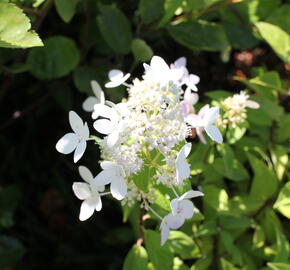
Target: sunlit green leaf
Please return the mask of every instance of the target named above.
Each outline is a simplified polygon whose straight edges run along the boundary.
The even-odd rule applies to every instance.
[[[161,27],[165,25],[173,16],[178,7],[182,4],[182,0],[165,0],[164,7],[164,14],[159,23],[158,22],[158,27]]]
[[[122,269],[125,270],[129,270],[133,269],[140,270],[147,270],[148,256],[145,248],[139,245],[134,245],[127,255]]]
[[[278,198],[274,205],[275,210],[276,209],[285,216],[290,219],[290,181],[288,182],[287,182],[281,190],[279,194]]]

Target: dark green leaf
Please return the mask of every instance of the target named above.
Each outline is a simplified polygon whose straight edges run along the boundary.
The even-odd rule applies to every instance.
[[[153,52],[151,48],[144,40],[140,39],[134,39],[132,43],[132,51],[136,62],[148,62],[151,58],[153,56]]]
[[[67,23],[70,22],[74,15],[76,10],[76,7],[78,3],[80,0],[55,0],[55,3],[56,9],[59,15],[62,19],[63,21]]]
[[[164,5],[165,9],[164,14],[160,21],[158,25],[158,27],[162,27],[163,26],[174,16],[175,12],[180,5],[181,7],[182,1],[183,0],[165,0],[165,4]]]
[[[92,95],[93,94],[91,86],[91,82],[92,80],[96,80],[98,75],[97,69],[88,67],[89,66],[80,66],[82,67],[78,67],[74,70],[73,77],[75,86],[79,89],[80,92],[85,93],[88,95]]]
[[[164,0],[140,0],[139,5],[139,10],[142,18],[145,24],[149,24],[155,21],[161,17],[164,11]]]

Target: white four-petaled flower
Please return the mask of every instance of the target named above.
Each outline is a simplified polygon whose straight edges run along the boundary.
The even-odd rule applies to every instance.
[[[191,143],[188,143],[184,145],[179,152],[175,161],[176,169],[176,183],[177,185],[181,185],[183,184],[183,180],[187,179],[190,175],[190,166],[186,161],[186,159],[189,154],[191,150]]]
[[[218,107],[214,107],[210,108],[209,105],[204,105],[206,106],[202,107],[198,114],[190,114],[186,117],[186,121],[191,127],[196,128],[197,135],[198,135],[202,142],[206,142],[202,134],[203,130],[205,130],[205,131],[210,138],[218,143],[222,143],[223,142],[223,138],[221,133],[219,130],[214,124],[218,119],[219,115],[219,109]]]
[[[100,165],[103,170],[95,177],[95,181],[97,185],[105,185],[110,184],[110,189],[113,197],[117,199],[118,200],[122,200],[127,194],[127,185],[125,179],[125,173],[123,167],[115,162],[109,161],[102,161]]]
[[[81,165],[78,169],[82,179],[87,182],[86,183],[82,182],[74,182],[72,188],[74,193],[78,199],[83,200],[80,211],[79,218],[82,222],[90,217],[91,217],[95,210],[100,211],[102,207],[101,196],[100,198],[99,190],[100,192],[104,191],[104,186],[98,186],[94,180],[92,173],[86,167],[82,166]]]
[[[88,123],[83,123],[82,119],[73,111],[69,111],[69,122],[71,127],[74,132],[75,133],[68,133],[66,134],[57,142],[56,147],[57,151],[64,154],[68,154],[74,151],[75,149],[74,156],[74,161],[75,163],[81,158],[85,151],[87,144],[87,142],[86,142],[89,138],[89,130],[87,124]]]
[[[124,74],[121,70],[113,69],[108,74],[108,76],[110,80],[110,82],[106,83],[105,86],[107,88],[113,88],[118,86],[122,84],[130,77],[130,73],[127,73],[125,76]]]
[[[92,82],[91,80],[91,86],[95,96],[90,96],[83,102],[82,106],[84,110],[88,112],[92,112],[94,109],[94,105],[97,104],[105,104],[105,96],[103,91],[98,83],[98,82],[93,80]]]

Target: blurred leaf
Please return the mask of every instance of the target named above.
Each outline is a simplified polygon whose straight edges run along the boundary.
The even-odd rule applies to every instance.
[[[30,22],[27,16],[23,12],[22,10],[12,3],[8,3],[0,2],[0,19],[1,23],[0,28],[0,47],[17,48],[26,48],[39,46],[43,46],[42,42],[38,35],[34,31],[30,30],[31,26]]]
[[[263,202],[262,202],[257,198],[249,196],[234,196],[230,201],[230,212],[232,213],[249,215],[254,213],[262,206]]]
[[[290,270],[290,264],[284,263],[274,263],[270,262],[272,263],[267,263],[267,264],[271,269],[276,270]]]
[[[182,4],[183,0],[165,0],[164,7],[164,14],[160,21],[159,20],[158,26],[159,28],[164,26],[167,22],[169,22],[172,17],[174,16],[175,12],[178,8]]]
[[[102,6],[101,13],[98,17],[98,24],[101,32],[105,40],[108,44],[116,53],[125,54],[129,53],[131,48],[132,36],[131,27],[130,29],[130,24],[126,16],[118,9],[116,7]]]
[[[253,244],[254,248],[260,248],[264,246],[265,242],[265,235],[263,229],[260,225],[255,225],[255,231],[253,237]]]
[[[151,48],[144,40],[140,39],[134,39],[132,43],[132,51],[136,62],[147,62],[152,58],[153,54],[153,52]]]
[[[214,91],[210,91],[205,93],[205,95],[209,97],[214,100],[218,100],[217,101],[225,99],[230,96],[232,95],[232,93],[224,90],[216,90]]]
[[[278,128],[276,130],[276,134],[277,140],[278,142],[282,142],[288,140],[290,137],[290,127],[289,129],[290,123],[290,114],[288,114],[281,118],[281,120],[278,124]]]
[[[251,226],[252,222],[251,219],[245,216],[235,216],[225,215],[221,215],[219,218],[219,222],[220,226],[224,229],[230,230],[241,229],[245,229]]]
[[[246,26],[244,26],[240,24],[230,23],[224,22],[223,24],[225,32],[229,41],[233,48],[238,49],[245,50],[250,49],[257,45],[259,42],[253,35],[251,29]]]
[[[265,208],[265,210],[259,218],[260,219],[260,223],[263,228],[263,230],[265,233],[267,241],[273,243],[274,245],[277,241],[277,234],[276,230],[278,229],[282,231],[282,225],[278,217],[272,209],[273,208]],[[276,252],[275,250],[275,252],[274,255]]]
[[[169,248],[169,246],[167,243],[163,246],[160,245],[161,240],[160,235],[161,234],[151,230],[146,230],[145,233],[145,241],[146,249],[147,249],[150,261],[151,261],[156,269],[168,270],[172,270],[173,262],[174,257]]]
[[[286,217],[289,219],[290,219],[290,181],[288,181],[283,187],[280,191],[279,195],[274,205],[275,210],[276,209]]]
[[[205,221],[204,223],[200,225],[196,231],[194,233],[194,237],[198,237],[205,236],[213,235],[217,234],[219,230],[218,231],[217,225],[215,221]]]
[[[272,48],[281,59],[285,62],[289,64],[290,64],[290,38],[289,34],[284,31],[279,27],[265,22],[259,22],[254,25],[258,28],[258,30],[262,37]]]
[[[152,176],[154,175],[155,171],[155,170],[153,167],[149,166],[143,166],[141,170],[142,171],[137,174],[133,175],[133,177],[132,178],[136,186],[140,189],[145,192],[148,192],[148,186],[150,182],[150,179],[152,182]]]
[[[212,185],[205,185],[203,189],[204,196],[203,199],[204,203],[212,208],[217,211],[227,211],[228,209],[228,196],[225,190],[223,189],[217,188],[216,186]]]
[[[285,4],[283,5],[282,5],[278,8],[274,10],[273,11],[266,21],[271,24],[278,26],[283,30],[289,34],[290,34],[290,16],[289,18],[290,10],[290,4]]]
[[[187,2],[191,3],[190,4],[191,9],[194,11],[199,11],[204,10],[208,8],[214,4],[223,1],[221,0],[191,0]]]
[[[186,265],[184,263],[180,258],[176,257],[174,259],[173,270],[189,270],[189,267]]]
[[[207,51],[222,51],[226,49],[229,45],[225,34],[222,26],[216,23],[211,23],[204,21],[187,21],[189,22],[184,22],[174,25],[168,27],[169,33],[176,41],[185,46],[195,51],[198,51],[202,50]]]
[[[288,240],[282,231],[277,228],[275,228],[276,232],[276,245],[277,253],[274,259],[274,262],[278,262],[285,263],[289,262],[288,257],[289,259],[289,244]]]
[[[74,15],[76,10],[76,7],[80,0],[55,0],[55,3],[56,9],[59,15],[62,19],[63,21],[67,23],[70,22]]]
[[[170,246],[172,248],[172,252],[178,255],[183,259],[190,259],[196,257],[199,253],[199,251],[191,237],[184,233],[185,232],[171,230],[169,238]]]
[[[90,95],[94,95],[93,94],[91,86],[91,81],[97,79],[98,74],[97,69],[86,66],[80,66],[75,69],[73,73],[73,77],[75,86],[77,87],[80,92],[85,93],[90,96]]]
[[[272,150],[271,148],[271,157],[275,170],[277,177],[280,180],[282,180],[288,164],[288,153],[287,149],[280,145],[276,145]]]
[[[254,156],[248,153],[248,155],[249,161],[254,172],[254,177],[251,188],[250,195],[252,197],[258,199],[262,201],[265,201],[272,197],[276,192],[278,185],[278,181],[272,170],[267,167],[263,162]]]
[[[233,264],[223,258],[220,259],[221,265],[222,270],[239,270],[240,268],[235,267]]]
[[[231,128],[227,130],[226,135],[227,141],[229,144],[233,144],[240,140],[243,137],[247,130],[246,126],[238,126],[234,127],[231,127]]]
[[[45,46],[42,48],[35,48],[30,51],[28,57],[27,62],[29,66],[30,71],[33,75],[39,79],[44,80],[59,78],[67,75],[78,65],[80,58],[79,51],[75,43],[72,39],[62,36],[54,36],[44,41]]]
[[[139,10],[142,18],[145,24],[149,24],[155,21],[161,17],[164,11],[164,0],[140,0],[139,5]]]
[[[191,268],[189,269],[191,270],[207,270],[208,268],[211,264],[212,260],[212,256],[207,254],[208,255],[204,255],[204,257],[195,261],[194,266],[193,264]]]
[[[25,250],[21,243],[16,239],[9,236],[0,235],[0,267],[2,268],[10,266],[15,264],[21,259],[25,252]]]
[[[125,270],[132,270],[130,269],[139,270],[147,270],[148,256],[145,248],[139,245],[134,245],[127,255],[122,269]]]

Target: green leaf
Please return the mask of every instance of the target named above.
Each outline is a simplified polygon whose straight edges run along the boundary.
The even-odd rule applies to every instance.
[[[274,205],[274,209],[276,209],[282,214],[289,219],[290,219],[290,181],[288,181],[283,187],[280,192],[276,201]]]
[[[130,269],[139,270],[147,270],[148,256],[145,248],[139,245],[134,245],[127,255],[122,269],[125,270],[132,270]]]
[[[275,175],[273,171],[266,166],[264,162],[252,155],[248,153],[248,155],[249,161],[254,172],[254,177],[251,188],[250,195],[252,197],[259,200],[264,201],[265,201],[272,197],[276,192],[278,185],[278,180]]]
[[[284,234],[280,229],[276,228],[275,227],[276,233],[276,247],[277,253],[274,259],[274,262],[279,262],[284,263],[288,262],[289,254],[289,245],[288,240]]]
[[[240,140],[243,137],[247,130],[246,126],[238,126],[234,127],[231,127],[231,128],[227,130],[226,135],[227,141],[229,144],[233,144]]]
[[[92,89],[91,86],[91,81],[97,79],[98,73],[96,69],[88,67],[89,66],[80,66],[75,69],[73,73],[73,78],[75,86],[77,87],[80,92],[85,93],[88,95],[93,95]]]
[[[103,6],[101,9],[101,13],[98,17],[98,24],[102,35],[107,43],[116,53],[125,54],[129,53],[131,48],[132,36],[131,27],[130,29],[130,24],[127,18],[120,10],[115,7]]]
[[[176,257],[175,256],[174,261],[173,270],[189,270],[189,267],[185,264],[184,263],[180,258]]]
[[[240,268],[235,267],[233,264],[223,258],[220,259],[221,265],[222,270],[239,270]]]
[[[257,28],[262,37],[272,48],[279,57],[285,62],[289,64],[290,64],[290,38],[289,34],[284,31],[279,27],[265,22],[259,22],[255,24]]]
[[[232,149],[228,144],[225,143],[218,146],[221,152],[224,168],[224,175],[228,178],[234,181],[241,181],[245,180],[249,178],[247,171],[240,162],[236,158]]]
[[[55,3],[56,9],[59,15],[63,21],[67,23],[70,22],[74,15],[76,11],[76,7],[80,0],[55,0]]]
[[[193,239],[183,232],[179,231],[174,231],[172,230],[170,231],[169,242],[173,252],[178,255],[183,259],[190,259],[196,257],[199,253],[199,251],[194,242]]]
[[[30,22],[28,18],[22,11],[22,10],[15,5],[11,3],[0,3],[0,47],[17,48],[26,48],[40,46],[44,46],[41,40],[38,36],[34,31],[30,30],[31,26]]]
[[[145,233],[145,241],[146,249],[147,249],[150,261],[151,261],[156,269],[168,270],[172,270],[174,256],[173,255],[169,248],[169,246],[167,243],[163,246],[160,245],[161,242],[160,237],[160,233],[150,230],[146,230]]]
[[[217,101],[225,99],[230,96],[232,96],[232,93],[224,90],[217,90],[213,91],[205,92],[205,95],[209,97],[214,100],[218,100]]]
[[[271,269],[276,270],[290,270],[290,264],[284,263],[274,263],[270,262],[272,263],[267,263],[267,267],[268,265]]]
[[[229,46],[227,38],[225,34],[222,26],[216,23],[211,23],[204,21],[187,21],[189,22],[184,22],[174,25],[168,27],[169,33],[176,41],[185,46],[195,51],[201,51],[199,50],[210,51],[221,51],[225,50]]]
[[[260,248],[264,246],[265,242],[265,234],[262,227],[259,225],[255,225],[255,231],[253,235],[253,244],[254,248]]]
[[[190,269],[191,270],[205,270],[209,269],[210,266],[212,262],[213,257],[209,254],[204,254],[203,258],[199,259],[196,261],[195,262]]]
[[[163,26],[174,16],[175,12],[178,8],[182,4],[183,0],[165,0],[164,8],[165,10],[164,14],[160,21],[158,25],[159,28]]]
[[[267,19],[267,22],[280,27],[283,30],[289,34],[290,34],[290,16],[289,18],[290,10],[290,4],[284,4],[279,7],[280,8],[275,9]]]
[[[144,40],[140,39],[134,39],[132,42],[132,51],[136,62],[147,62],[152,58],[153,54],[153,52],[151,48]]]
[[[282,142],[288,140],[290,136],[290,114],[288,114],[283,117],[282,117],[280,122],[278,123],[278,127],[276,131],[276,137],[278,142]]]
[[[219,230],[218,231],[217,225],[215,221],[205,221],[205,223],[201,224],[198,228],[194,233],[194,237],[208,236],[217,234]]]
[[[164,1],[166,0],[140,0],[139,5],[139,10],[142,18],[145,24],[149,24],[155,21],[160,18],[163,14],[164,10]]]
[[[22,257],[24,255],[25,251],[24,247],[22,245],[17,239],[7,236],[1,235],[0,238],[0,267],[2,268],[10,266],[17,263]]]
[[[45,40],[45,47],[41,48],[33,48],[30,52],[27,59],[30,71],[33,75],[39,79],[44,80],[59,78],[67,75],[78,65],[80,58],[79,51],[75,43],[72,39],[62,36],[54,36]]]
[[[288,152],[286,148],[280,145],[276,145],[272,150],[271,148],[271,157],[275,170],[277,177],[280,180],[282,180],[284,175],[287,168],[288,162]]]
[[[204,196],[203,199],[205,204],[216,211],[220,211],[220,212],[229,210],[228,209],[228,196],[225,190],[223,189],[221,189],[213,185],[205,185],[203,189]]]
[[[251,226],[252,222],[251,219],[245,216],[235,216],[225,215],[221,215],[219,218],[220,223],[219,221],[220,226],[224,229],[232,230],[239,229],[245,229]]]

